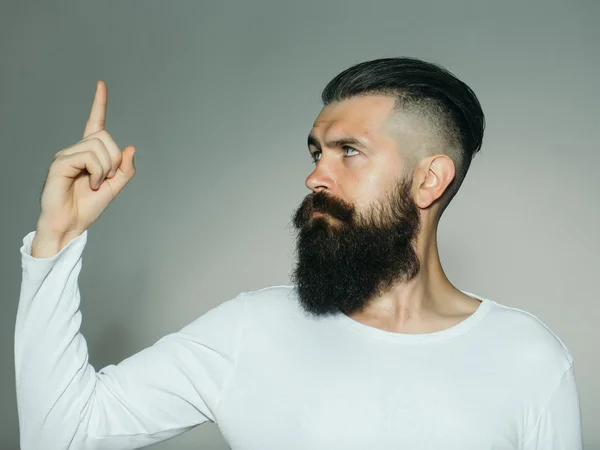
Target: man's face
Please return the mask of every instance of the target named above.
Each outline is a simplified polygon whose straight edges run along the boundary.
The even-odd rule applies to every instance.
[[[315,169],[306,180],[307,187],[313,191],[303,201],[293,216],[293,226],[298,231],[297,246],[297,263],[292,275],[303,309],[315,315],[325,315],[341,312],[349,315],[360,310],[370,299],[383,293],[395,283],[408,281],[419,272],[419,259],[413,245],[420,228],[420,214],[412,196],[412,177],[400,175],[411,172],[404,156],[415,150],[414,145],[415,134],[410,132],[410,120],[399,124],[397,119],[390,120],[394,102],[393,98],[380,96],[361,96],[324,107],[315,122],[309,136],[309,150],[317,161]]]

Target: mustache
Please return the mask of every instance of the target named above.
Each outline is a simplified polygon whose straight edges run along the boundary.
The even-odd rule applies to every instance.
[[[344,221],[351,221],[354,215],[354,209],[352,205],[325,193],[325,191],[320,191],[313,194],[309,194],[306,199],[306,210],[311,212],[316,211],[329,214]]]

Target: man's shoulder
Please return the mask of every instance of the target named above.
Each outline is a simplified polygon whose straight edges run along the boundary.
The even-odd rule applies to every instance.
[[[552,329],[536,315],[523,309],[494,302],[494,307],[488,316],[488,329],[498,332],[505,341],[509,343],[509,347],[520,360],[526,361],[528,366],[539,365],[540,369],[556,371],[561,373],[573,364],[573,359],[566,345]]]
[[[290,313],[299,312],[300,308],[298,302],[294,285],[273,285],[254,290],[245,291],[240,295],[244,298],[246,314],[252,315],[256,315],[260,316],[265,315],[281,317],[288,316]]]
[[[276,285],[254,290],[240,292],[236,295],[210,308],[180,330],[192,335],[199,335],[231,333],[241,328],[239,324],[246,324],[257,321],[263,324],[273,323],[293,316],[299,309],[294,296],[294,285]]]
[[[283,298],[292,299],[295,293],[295,285],[273,285],[254,290],[244,291],[243,293],[251,302],[261,302],[278,301]]]

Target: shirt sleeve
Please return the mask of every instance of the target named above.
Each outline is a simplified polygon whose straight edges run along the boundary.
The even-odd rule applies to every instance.
[[[544,406],[533,429],[528,434],[524,442],[523,450],[582,450],[583,446],[581,413],[579,396],[576,384],[573,364],[569,369],[565,372]]]
[[[165,336],[149,347],[115,365],[108,365],[97,372],[88,362],[87,344],[81,333],[80,291],[77,280],[82,266],[82,254],[87,238],[87,230],[50,258],[31,257],[31,247],[35,232],[25,235],[21,249],[22,279],[15,331],[15,360],[16,388],[21,448],[25,450],[40,449],[135,449],[169,439],[207,421],[215,422],[219,400],[234,375],[242,336],[244,293],[215,307],[177,332]]]

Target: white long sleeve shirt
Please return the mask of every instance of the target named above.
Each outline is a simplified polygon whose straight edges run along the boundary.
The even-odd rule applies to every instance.
[[[51,258],[32,258],[31,247],[35,232],[25,235],[21,249],[23,275],[15,332],[16,385],[22,449],[134,449],[171,438],[207,421],[216,422],[232,450],[367,450],[495,450],[582,450],[580,406],[572,358],[567,348],[541,321],[531,314],[464,291],[482,302],[469,318],[447,329],[427,334],[396,334],[363,324],[343,315],[315,318],[303,313],[292,285],[274,286],[243,293],[218,305],[177,332],[164,336],[153,345],[115,365],[106,366],[97,372],[88,362],[87,344],[81,333],[79,276],[87,230]]]

